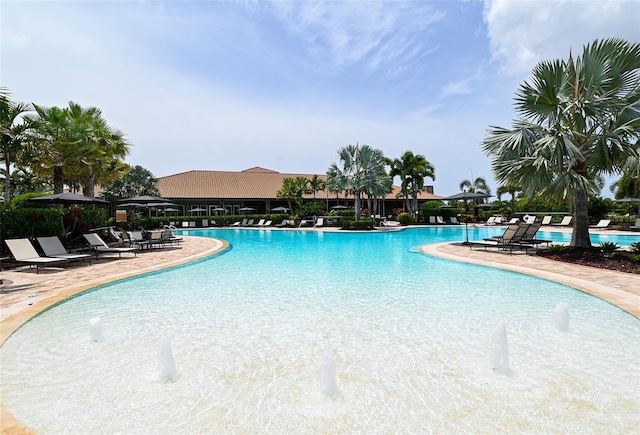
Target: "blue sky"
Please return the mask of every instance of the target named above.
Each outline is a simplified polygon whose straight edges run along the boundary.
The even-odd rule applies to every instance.
[[[408,150],[424,155],[436,168],[435,192],[445,196],[458,192],[461,180],[483,175],[495,191],[489,160],[479,148],[488,125],[509,126],[513,117],[513,95],[539,60],[565,57],[598,38],[615,37],[640,42],[640,1],[373,1],[315,2],[221,1],[1,1],[0,6],[1,27],[0,84],[9,88],[15,100],[64,107],[70,101],[100,108],[110,125],[123,131],[133,146],[127,162],[143,166],[159,177],[194,169],[239,171],[256,165],[285,173],[325,173],[340,147],[357,142],[379,148],[391,159]]]

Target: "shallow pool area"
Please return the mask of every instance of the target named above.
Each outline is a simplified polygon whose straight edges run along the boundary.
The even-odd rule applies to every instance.
[[[104,286],[52,308],[25,324],[0,349],[3,405],[37,433],[309,433],[548,432],[581,433],[602,430],[613,433],[631,433],[640,424],[639,320],[606,302],[573,289],[528,276],[437,259],[416,252],[418,245],[460,237],[460,228],[435,227],[395,232],[358,234],[303,231],[202,230],[193,234],[229,240],[232,249],[203,261]],[[493,334],[503,320],[507,335],[508,369],[493,370],[490,358],[497,345]],[[170,379],[163,379],[163,358],[157,355],[164,336],[169,340],[177,374]],[[570,317],[567,332],[557,326],[554,312],[561,301],[568,305]],[[102,340],[92,342],[89,322],[99,316]],[[501,228],[476,228],[472,238],[501,233]],[[327,374],[327,354],[336,374]],[[334,393],[327,395],[326,385],[335,382]]]

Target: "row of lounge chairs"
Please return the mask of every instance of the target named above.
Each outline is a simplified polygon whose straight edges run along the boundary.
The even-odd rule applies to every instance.
[[[525,223],[508,225],[503,234],[499,236],[485,238],[481,241],[470,241],[469,244],[471,250],[474,246],[486,248],[496,248],[500,250],[508,251],[512,253],[514,249],[523,250],[527,251],[533,248],[537,249],[542,244],[546,244],[547,248],[552,241],[543,239],[537,239],[536,235],[542,224],[538,223],[529,224]]]
[[[122,241],[130,246],[122,247],[111,247],[96,233],[82,234],[86,242],[85,248],[87,253],[69,253],[57,236],[43,237],[37,237],[36,240],[42,254],[37,249],[29,238],[15,239],[6,239],[5,243],[16,263],[36,267],[37,275],[41,267],[62,267],[66,269],[71,261],[88,261],[91,266],[93,254],[97,259],[100,254],[118,254],[119,259],[126,253],[131,253],[136,257],[138,251],[147,247],[163,245],[169,243],[179,243],[183,238],[173,236],[170,229],[160,232],[152,232],[150,238],[145,238],[140,230],[127,233],[128,238]]]

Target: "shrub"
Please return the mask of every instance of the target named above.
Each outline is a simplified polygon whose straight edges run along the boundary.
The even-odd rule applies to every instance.
[[[415,223],[415,219],[410,213],[402,212],[404,213],[400,213],[397,217],[397,221],[402,225],[406,225],[413,224]]]
[[[564,245],[556,244],[551,244],[548,249],[549,249],[550,252],[555,253],[560,253],[564,251],[565,250],[565,246]]]
[[[612,252],[616,251],[619,247],[617,243],[613,242],[604,242],[599,245],[599,247],[605,252]]]
[[[631,252],[640,254],[640,242],[635,242],[630,245]]]

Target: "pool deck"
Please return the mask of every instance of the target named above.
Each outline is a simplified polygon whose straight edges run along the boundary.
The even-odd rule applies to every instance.
[[[31,269],[27,266],[14,269],[0,271],[0,278],[3,282],[0,286],[0,346],[22,324],[38,313],[76,294],[102,284],[198,260],[222,251],[228,247],[227,241],[185,235],[183,243],[178,247],[138,252],[137,257],[125,252],[120,260],[116,255],[104,255],[92,264],[75,262],[67,270],[56,268],[43,268],[38,275],[35,268]],[[535,276],[564,284],[601,298],[640,318],[640,275],[624,273],[559,262],[523,253],[508,254],[495,250],[473,249],[459,243],[439,243],[426,245],[421,248],[423,253],[447,259],[503,269]],[[0,409],[0,434],[33,434],[4,409]],[[333,231],[333,228],[322,228],[322,231]],[[317,231],[311,227],[304,230]]]

